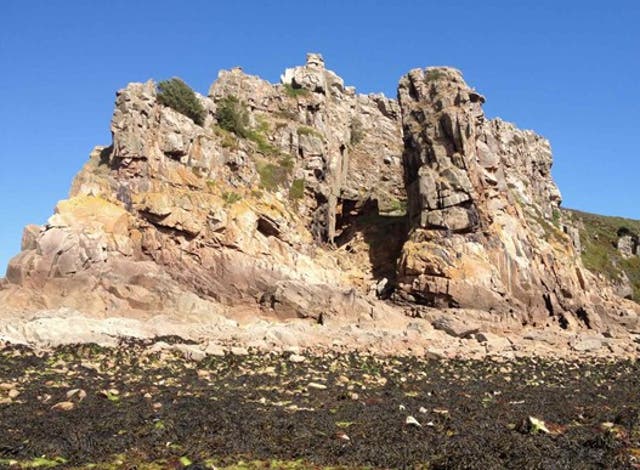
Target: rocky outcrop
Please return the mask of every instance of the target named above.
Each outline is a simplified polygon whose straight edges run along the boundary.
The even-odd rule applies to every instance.
[[[281,317],[369,316],[374,306],[365,298],[373,272],[368,260],[363,264],[331,246],[348,224],[348,218],[367,208],[389,210],[403,200],[399,111],[396,103],[381,96],[359,96],[326,68],[318,55],[310,55],[307,64],[292,70],[296,80],[275,85],[237,70],[222,71],[206,97],[198,97],[207,113],[202,126],[158,101],[155,83],[135,83],[118,92],[111,127],[114,143],[108,148],[96,148],[86,166],[74,180],[69,200],[59,203],[55,213],[43,227],[29,226],[25,231],[22,253],[11,261],[7,275],[11,289],[2,296],[16,308],[53,308],[60,306],[84,309],[103,316],[128,310],[138,315],[161,312],[184,316],[218,312],[239,305],[254,305],[261,299]],[[217,112],[223,102],[232,97],[247,117],[246,130],[235,134],[218,126]],[[300,290],[289,286],[304,286],[305,303],[314,308],[286,307],[299,304]]]
[[[225,324],[223,316],[268,315],[282,322],[300,317],[325,326],[343,322],[354,326],[397,319],[403,312],[463,339],[500,332],[555,324],[570,330],[636,328],[638,310],[616,297],[613,286],[585,270],[578,255],[580,239],[572,222],[559,211],[560,194],[551,177],[551,152],[547,140],[500,120],[486,120],[481,108],[485,98],[467,86],[459,72],[449,68],[416,69],[401,79],[397,101],[380,95],[361,95],[326,67],[320,54],[309,54],[305,65],[287,69],[277,85],[235,69],[221,72],[206,96],[196,95],[206,113],[201,125],[159,101],[155,82],[133,83],[117,93],[112,123],[113,145],[96,148],[73,183],[68,201],[61,201],[45,225],[25,228],[21,253],[12,259],[0,288],[0,305],[16,312],[69,308],[100,319],[122,316],[152,322],[158,315],[186,323]],[[234,128],[221,117],[233,116]]]
[[[623,258],[628,258],[640,255],[640,244],[638,236],[634,234],[627,231],[619,231],[618,233],[617,248]]]
[[[553,320],[565,327],[569,324],[601,325],[607,310],[600,301],[594,301],[598,296],[574,249],[572,241],[560,228],[560,194],[551,177],[551,151],[547,141],[530,131],[522,131],[498,119],[487,121],[482,110],[485,98],[467,85],[458,70],[441,67],[412,71],[400,80],[399,100],[402,111],[405,147],[404,162],[412,231],[404,247],[399,267],[400,297],[409,301],[443,307],[475,308],[495,312],[498,318],[516,314],[529,324],[544,325]]]

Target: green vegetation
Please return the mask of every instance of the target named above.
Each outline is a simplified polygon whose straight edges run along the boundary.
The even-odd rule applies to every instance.
[[[205,110],[192,89],[183,81],[179,78],[174,77],[168,80],[159,82],[157,98],[162,105],[167,106],[190,118],[198,125],[202,125],[206,116]]]
[[[235,96],[229,95],[219,101],[216,116],[219,127],[227,131],[232,132],[238,136],[244,138],[248,138],[249,128],[249,115],[243,103]]]
[[[305,179],[304,178],[300,179],[295,179],[292,183],[289,190],[289,198],[292,200],[298,200],[304,198],[305,183]]]
[[[257,165],[257,169],[260,176],[260,187],[270,191],[275,191],[280,187],[284,186],[289,177],[294,165],[293,159],[290,157],[284,157],[277,164],[271,163],[262,163]]]
[[[445,77],[447,75],[442,70],[436,69],[428,69],[426,73],[426,80],[431,81],[439,80],[440,79]]]
[[[307,135],[316,136],[322,138],[322,134],[320,132],[313,128],[306,126],[300,126],[297,130],[298,135]]]
[[[232,205],[241,200],[242,196],[239,194],[235,192],[229,191],[231,192],[224,192],[222,195],[223,200],[224,200],[226,205]]]
[[[557,227],[559,228],[560,226],[561,213],[560,209],[554,208],[552,212],[552,216],[553,224]]]
[[[236,136],[231,132],[222,128],[218,125],[213,125],[212,128],[213,132],[221,139],[221,147],[226,148],[233,150],[238,150],[238,140]]]
[[[614,282],[618,280],[622,272],[627,275],[633,288],[633,300],[640,303],[640,256],[634,256],[627,259],[623,259],[617,248],[618,232],[626,230],[632,233],[640,234],[640,221],[616,217],[604,216],[572,210],[565,210],[568,216],[581,223],[576,224],[579,228],[582,247],[582,261],[587,269],[603,275]]]
[[[296,111],[288,109],[281,109],[277,111],[274,114],[281,119],[290,120],[297,120],[298,118],[298,114]]]
[[[237,149],[237,142],[230,133],[232,133],[240,137],[253,141],[256,145],[259,152],[265,155],[279,155],[280,151],[274,146],[268,142],[266,135],[269,129],[268,121],[259,118],[259,123],[256,129],[249,128],[249,115],[243,104],[234,95],[229,95],[221,100],[216,114],[219,131],[214,130],[218,135],[222,137],[222,146],[228,148]]]
[[[305,89],[301,88],[295,88],[290,84],[284,84],[283,87],[286,95],[293,98],[304,97],[309,95],[309,91]]]
[[[355,146],[359,144],[364,138],[364,132],[363,128],[362,123],[358,118],[353,118],[350,124],[350,128],[351,132],[350,142],[351,146]]]
[[[265,135],[265,132],[261,126],[257,130],[248,130],[247,133],[246,138],[252,141],[256,144],[258,151],[264,155],[270,155],[275,156],[280,154],[279,149],[269,143]]]
[[[52,459],[46,458],[46,456],[40,456],[42,457],[37,457],[32,460],[25,460],[21,461],[9,459],[0,459],[0,465],[6,465],[7,467],[28,469],[26,468],[52,468],[67,463],[67,460],[61,457],[57,457]]]
[[[389,203],[389,212],[406,214],[407,210],[407,202],[406,200],[402,200],[392,199]]]

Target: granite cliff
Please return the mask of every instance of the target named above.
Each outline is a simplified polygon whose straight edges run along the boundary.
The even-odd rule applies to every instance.
[[[628,340],[637,329],[639,305],[623,298],[615,283],[586,269],[580,257],[580,237],[573,218],[560,210],[561,195],[551,177],[552,152],[546,139],[498,119],[486,119],[481,108],[485,98],[465,83],[460,72],[444,66],[411,71],[400,80],[397,101],[377,94],[361,95],[328,68],[319,54],[309,54],[305,65],[286,70],[276,85],[236,69],[221,72],[206,96],[196,95],[204,113],[200,124],[161,102],[155,82],[133,83],[118,92],[111,126],[113,141],[109,147],[96,147],[73,183],[68,200],[59,202],[47,224],[25,228],[21,252],[11,260],[0,293],[5,317],[31,319],[36,311],[74,311],[92,319],[163,319],[221,327],[252,315],[284,323],[296,318],[322,326],[403,323],[404,342],[418,343],[434,329],[467,339],[482,330],[495,333],[554,330]],[[412,334],[407,333],[407,318],[419,323]]]

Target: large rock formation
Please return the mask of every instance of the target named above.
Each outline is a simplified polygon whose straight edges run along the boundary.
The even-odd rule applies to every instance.
[[[403,250],[399,266],[400,295],[410,301],[444,307],[476,308],[495,312],[497,317],[508,317],[516,313],[528,324],[546,325],[550,317],[562,326],[579,323],[587,327],[603,326],[603,315],[615,314],[615,305],[604,305],[592,280],[582,265],[571,240],[562,229],[559,208],[561,196],[550,174],[552,161],[549,142],[530,131],[523,131],[499,119],[487,120],[482,110],[485,98],[467,85],[458,70],[440,67],[412,71],[401,79],[398,96],[401,108],[405,143],[404,158],[412,232]]]
[[[350,226],[349,218],[365,211],[391,210],[405,199],[402,183],[400,115],[396,102],[378,95],[359,96],[332,72],[326,70],[319,55],[310,54],[307,65],[293,69],[295,79],[276,86],[236,69],[221,72],[206,98],[199,98],[208,114],[202,126],[174,110],[159,103],[154,82],[135,83],[118,92],[112,123],[113,145],[97,149],[73,183],[69,200],[60,202],[45,227],[27,227],[22,252],[10,262],[6,275],[12,291],[5,295],[7,303],[26,308],[67,306],[106,315],[129,311],[139,314],[159,311],[181,316],[203,315],[224,307],[262,302],[282,316],[370,315],[372,303],[355,293],[356,287],[366,295],[372,276],[371,263],[362,252],[358,256],[333,249],[335,240]],[[248,120],[241,137],[217,125],[216,111],[231,97]],[[300,307],[308,304],[311,298],[315,308]]]
[[[466,85],[458,71],[448,68],[416,69],[401,79],[397,101],[378,95],[360,95],[325,67],[321,55],[309,54],[305,65],[287,70],[275,86],[238,68],[220,73],[206,97],[197,95],[206,113],[202,126],[159,102],[155,83],[135,83],[118,92],[112,123],[113,145],[96,149],[73,183],[69,199],[61,202],[45,225],[25,228],[21,253],[10,262],[0,295],[4,308],[23,311],[68,307],[99,317],[118,315],[142,317],[163,313],[174,318],[208,322],[239,311],[258,307],[281,318],[309,317],[323,324],[336,319],[369,319],[403,311],[419,316],[422,306],[462,308],[456,318],[480,317],[486,325],[498,319],[510,324],[544,326],[553,320],[564,328],[609,329],[614,314],[629,326],[636,320],[635,306],[617,300],[609,288],[583,268],[571,238],[572,226],[560,220],[560,194],[550,176],[551,154],[547,140],[499,120],[486,120],[481,108],[484,98]],[[231,130],[221,119],[222,111],[235,114],[239,127]],[[396,303],[377,300],[391,296]],[[435,325],[452,324],[439,318]]]

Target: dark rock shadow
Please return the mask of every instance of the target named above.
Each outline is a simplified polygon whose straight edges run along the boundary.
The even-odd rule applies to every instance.
[[[342,212],[337,219],[336,238],[335,243],[337,247],[346,247],[349,252],[349,245],[357,234],[361,234],[368,247],[368,253],[375,279],[388,278],[390,288],[395,285],[397,263],[402,251],[403,246],[408,237],[409,228],[408,217],[404,214],[380,214],[376,200],[369,200],[363,203],[358,201],[344,200],[342,204]]]

